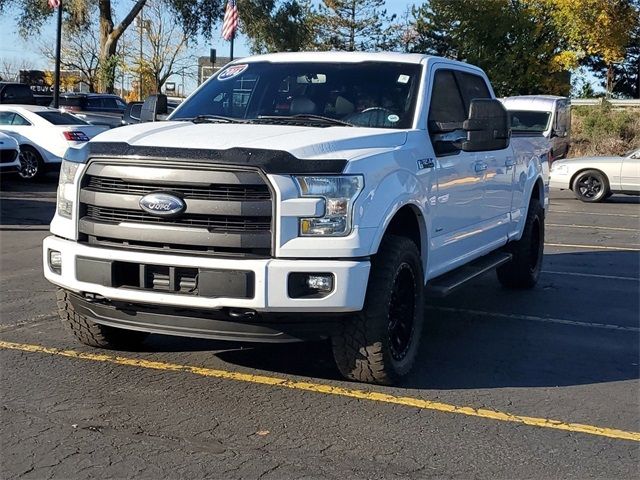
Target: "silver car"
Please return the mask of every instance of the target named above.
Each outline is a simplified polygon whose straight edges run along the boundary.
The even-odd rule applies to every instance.
[[[599,157],[581,157],[557,161],[553,163],[550,173],[550,188],[571,189],[577,198],[585,202],[599,202],[605,200],[615,193],[634,195],[640,194],[640,148],[629,152],[623,156]]]

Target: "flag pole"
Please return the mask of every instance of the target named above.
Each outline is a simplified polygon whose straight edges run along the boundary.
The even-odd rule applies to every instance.
[[[233,61],[234,57],[234,45],[235,31],[234,31],[231,37],[230,42],[230,61]]]
[[[59,0],[58,6],[57,17],[56,51],[55,60],[55,82],[53,104],[54,108],[59,108],[60,78],[61,50],[62,17],[63,0]]]

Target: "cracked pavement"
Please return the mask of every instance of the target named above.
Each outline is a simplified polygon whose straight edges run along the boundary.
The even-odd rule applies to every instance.
[[[0,479],[183,478],[495,478],[635,478],[640,464],[640,443],[363,400],[177,372],[162,371],[28,352],[0,350]],[[403,388],[368,387],[340,380],[325,344],[251,345],[151,335],[140,352],[107,352],[115,355],[372,390],[390,394],[636,432],[640,431],[639,378],[639,254],[640,240],[638,232],[605,228],[639,228],[638,198],[617,196],[602,205],[581,204],[566,193],[553,192],[548,224],[547,242],[559,245],[615,246],[624,250],[547,246],[542,278],[535,291],[514,293],[501,289],[493,275],[485,275],[446,299],[429,302],[423,351],[416,372]],[[55,205],[55,176],[29,186],[14,179],[2,180],[0,233],[2,302],[0,308],[0,340],[90,352],[97,352],[74,342],[56,318],[54,288],[42,278],[40,245]],[[572,225],[606,227],[580,230]],[[597,323],[623,329],[593,327]]]

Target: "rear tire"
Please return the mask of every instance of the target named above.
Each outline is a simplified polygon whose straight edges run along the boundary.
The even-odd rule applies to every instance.
[[[36,149],[30,146],[26,145],[21,147],[20,158],[20,165],[18,173],[21,178],[25,180],[32,180],[36,179],[42,175],[44,168],[44,163],[42,157]]]
[[[424,285],[421,259],[417,246],[408,238],[392,235],[386,235],[377,254],[373,259],[367,291],[363,310],[344,322],[341,331],[332,337],[333,354],[338,368],[345,378],[362,382],[382,384],[394,384],[399,382],[410,373],[419,349],[419,343],[424,321]]]
[[[506,247],[506,251],[512,254],[512,260],[496,270],[498,279],[503,286],[514,289],[526,289],[534,287],[538,280],[542,264],[544,249],[544,210],[538,200],[532,199],[529,206],[523,234],[520,240],[511,242]]]
[[[610,190],[608,179],[603,173],[597,170],[587,170],[577,175],[573,182],[572,189],[576,198],[584,202],[590,203],[594,203],[602,201],[608,198]]]
[[[57,294],[57,298],[58,314],[64,325],[80,342],[86,345],[99,348],[105,348],[119,350],[126,350],[137,349],[148,335],[148,333],[111,327],[99,324],[76,312],[72,304],[69,300],[69,293],[62,289],[58,289]]]

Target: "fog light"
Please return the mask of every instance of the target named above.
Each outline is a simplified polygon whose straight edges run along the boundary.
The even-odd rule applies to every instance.
[[[62,260],[61,252],[54,250],[49,249],[48,254],[48,258],[49,268],[54,272],[58,274],[62,273],[61,272]]]
[[[330,294],[334,289],[335,281],[333,273],[316,273],[296,272],[290,274],[288,280],[288,293],[290,298],[321,298]]]
[[[322,274],[320,275],[316,274],[312,274],[307,277],[307,285],[309,289],[321,291],[326,292],[331,292],[333,289],[333,274]]]

